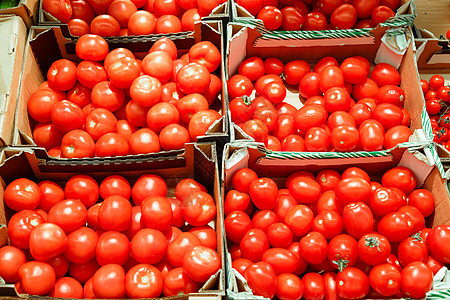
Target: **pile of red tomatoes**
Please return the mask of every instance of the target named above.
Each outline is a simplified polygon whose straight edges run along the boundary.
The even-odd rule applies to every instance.
[[[27,104],[29,116],[37,123],[33,131],[33,139],[37,145],[46,149],[51,156],[69,158],[119,156],[150,153],[184,148],[185,143],[197,140],[198,136],[204,135],[212,123],[222,117],[218,112],[209,108],[212,103],[217,100],[222,87],[221,79],[213,73],[221,64],[221,53],[211,42],[201,41],[192,46],[187,53],[179,58],[177,48],[173,41],[167,38],[162,38],[155,42],[145,57],[141,60],[136,58],[129,49],[119,48],[110,51],[107,43],[102,37],[95,35],[84,35],[76,43],[76,53],[82,61],[78,64],[67,59],[59,59],[52,64],[47,73],[47,79],[30,97]]]
[[[359,151],[374,151],[393,148],[399,143],[407,142],[412,133],[409,128],[410,118],[408,111],[403,107],[405,102],[405,93],[399,85],[401,80],[398,70],[386,63],[380,63],[374,66],[372,70],[368,60],[360,56],[349,57],[339,64],[335,58],[327,56],[321,59],[313,68],[304,60],[295,60],[285,63],[274,57],[264,59],[257,57],[249,57],[239,65],[238,73],[230,77],[227,84],[230,101],[231,120],[257,142],[264,142],[267,148],[276,151],[340,152]],[[287,90],[299,93],[294,99],[287,99]]]
[[[271,30],[293,31],[306,30],[311,31],[320,30],[362,28],[373,28],[379,24],[394,16],[396,11],[400,4],[400,0],[354,0],[352,1],[342,0],[242,0],[235,0],[235,2],[244,8],[250,13],[257,18],[262,20],[266,29]]]
[[[100,0],[63,0],[59,1],[49,0],[42,0],[42,6],[43,10],[62,22],[67,24],[72,35],[79,36],[90,33],[105,37],[116,36],[131,36],[155,34],[165,34],[186,31],[194,31],[194,23],[201,20],[201,18],[209,15],[213,9],[225,1],[221,0]]]
[[[435,142],[440,144],[450,151],[450,141],[449,143],[450,135],[449,131],[450,129],[450,113],[448,113],[450,100],[450,86],[446,86],[444,77],[441,75],[433,75],[428,82],[422,78],[420,82],[422,90],[426,101],[426,109],[429,114]]]
[[[246,168],[236,171],[232,177],[232,185],[228,191],[224,203],[225,227],[233,268],[245,278],[254,294],[282,300],[301,299],[373,299],[410,297],[421,298],[432,288],[434,274],[450,261],[450,226],[442,225],[432,229],[426,227],[426,218],[433,214],[435,205],[432,193],[425,189],[416,189],[417,181],[415,174],[407,167],[395,167],[384,173],[378,181],[373,179],[365,171],[351,166],[341,174],[331,169],[325,169],[316,174],[306,171],[297,171],[288,176],[284,182],[278,184],[269,177],[259,177],[253,170]]]
[[[48,180],[37,183],[25,178],[14,180],[5,188],[4,203],[14,212],[7,223],[10,245],[0,248],[0,277],[8,283],[14,283],[18,292],[33,295],[68,298],[150,298],[197,292],[207,280],[221,268],[221,260],[217,250],[216,230],[209,225],[216,217],[216,204],[203,185],[192,179],[183,179],[176,185],[173,198],[169,197],[166,182],[158,175],[149,174],[140,176],[133,186],[121,175],[109,175],[99,185],[91,176],[77,175],[69,179],[64,187]]]

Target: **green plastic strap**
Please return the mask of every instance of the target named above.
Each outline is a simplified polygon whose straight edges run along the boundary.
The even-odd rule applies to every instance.
[[[421,117],[422,123],[422,128],[428,140],[432,141],[433,139],[433,132],[430,119],[428,113],[427,113],[425,105],[422,109]],[[431,151],[433,158],[435,162],[435,165],[438,169],[442,177],[444,178],[446,177],[446,173],[444,169],[443,165],[440,159],[434,141],[433,144],[429,147]]]
[[[433,291],[434,290],[430,291],[426,294],[426,298],[425,299],[433,300],[436,299],[436,300],[441,299],[450,299],[450,290],[447,290]]]

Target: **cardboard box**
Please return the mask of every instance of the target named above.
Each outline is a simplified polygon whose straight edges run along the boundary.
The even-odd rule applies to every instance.
[[[53,26],[57,25],[63,27],[64,27],[65,37],[70,38],[76,38],[69,34],[68,26],[64,23],[62,23],[57,19],[47,12],[42,8],[42,0],[34,0],[39,2],[37,4],[39,8],[38,17],[38,25],[47,26]],[[228,20],[230,15],[230,5],[227,0],[226,2],[221,4],[214,8],[210,15],[203,17],[202,20],[203,21]],[[146,37],[155,35],[157,34],[150,34]],[[115,39],[119,39],[122,37],[115,37]],[[182,32],[181,34],[185,34],[188,32]]]
[[[32,26],[33,24],[37,26],[37,18],[38,12],[39,0],[20,0],[17,6],[15,7],[0,9],[0,15],[14,14],[22,18],[23,21],[28,28]]]
[[[143,174],[157,174],[164,178],[168,186],[168,196],[174,196],[174,188],[179,181],[185,178],[193,178],[205,186],[216,201],[217,215],[211,225],[215,227],[217,235],[217,250],[221,259],[222,267],[214,276],[209,279],[198,293],[170,297],[170,299],[203,299],[220,300],[225,294],[225,266],[223,242],[223,221],[222,210],[223,204],[220,186],[218,164],[215,145],[211,144],[190,144],[186,145],[186,151],[182,158],[181,165],[174,159],[162,159],[157,163],[145,170],[124,171],[118,171],[111,173],[99,166],[94,170],[83,174],[91,175],[99,182],[110,174],[119,174],[127,178],[131,183]],[[53,180],[63,185],[70,177],[81,172],[67,172],[67,169],[61,166],[57,167],[46,166],[42,161],[37,158],[33,149],[7,148],[0,153],[0,175],[1,179],[0,194],[0,247],[8,244],[7,231],[7,222],[12,212],[4,206],[3,197],[6,185],[17,178],[25,177],[36,181]],[[0,299],[18,299],[13,284],[0,284]],[[21,298],[28,295],[20,295]],[[9,298],[4,296],[14,296]]]
[[[251,168],[261,177],[270,177],[278,184],[279,188],[284,187],[284,182],[288,175],[296,171],[307,170],[317,174],[318,171],[327,168],[331,168],[341,172],[347,168],[355,165],[349,160],[340,165],[323,165],[312,168],[303,166],[298,158],[273,158],[267,157],[266,153],[256,144],[250,144],[244,145],[237,143],[231,143],[225,146],[222,173],[222,185],[224,198],[231,185],[231,179],[233,174],[238,170],[245,167]],[[375,164],[368,161],[356,165],[369,173],[373,179],[380,178],[385,171],[396,166],[406,166],[412,170],[417,177],[418,183],[417,188],[425,188],[432,192],[435,200],[435,214],[427,218],[427,227],[435,227],[441,224],[450,224],[450,200],[448,191],[446,187],[445,181],[441,176],[439,170],[423,161],[423,156],[418,152],[413,152],[405,151],[400,161],[396,163]],[[258,296],[253,296],[252,292],[244,278],[235,270],[231,266],[231,257],[228,251],[227,243],[225,243],[226,250],[227,270],[227,296],[231,299],[266,299]],[[437,299],[448,299],[450,288],[448,281],[450,274],[446,274],[445,281],[435,285],[435,290],[431,291],[428,295],[436,295]]]
[[[446,85],[450,85],[450,46],[447,40],[439,39],[434,36],[431,32],[424,29],[418,29],[416,33],[418,37],[415,40],[415,46],[417,50],[416,57],[418,69],[418,76],[422,79],[429,80],[433,75],[438,74],[442,75],[444,77]],[[447,165],[450,163],[450,152],[442,146],[437,144],[438,153],[441,162]],[[423,121],[423,125],[424,129],[427,129],[427,133],[431,138],[433,135],[428,115]],[[424,101],[426,100],[421,92]]]
[[[19,85],[19,80],[23,58],[27,35],[27,28],[20,16],[12,15],[0,15],[0,39],[2,42],[0,45],[0,146],[12,145],[14,131],[13,127],[16,105],[18,99]]]
[[[282,40],[274,39],[269,39],[262,41],[263,37],[256,29],[231,23],[228,28],[228,40],[229,46],[226,59],[226,75],[228,79],[235,74],[240,63],[245,59],[252,56],[258,56],[262,58],[277,57],[285,63],[297,59],[306,60],[312,66],[324,56],[333,56],[339,61],[354,55],[360,55],[365,57],[372,63],[386,62],[399,69],[402,78],[400,87],[404,90],[406,98],[404,106],[410,114],[411,118],[410,130],[414,131],[422,128],[422,119],[427,116],[417,73],[414,46],[412,42],[412,35],[410,29],[405,29],[405,34],[393,35],[381,35],[380,31],[375,39],[375,44],[357,45],[347,45],[339,47],[339,51],[333,46],[297,47],[282,46]],[[355,163],[359,163],[364,157],[380,163],[400,160],[404,147],[413,146],[407,143],[393,149],[368,152],[295,152],[268,151],[272,157],[286,157],[302,159],[302,164],[309,165],[325,164],[332,162],[337,165],[343,163],[348,159],[353,159]],[[299,101],[298,87],[289,85],[285,101],[293,105],[298,109],[303,105],[304,100]],[[240,142],[248,141],[253,139],[232,123],[230,133],[230,140]],[[431,144],[429,138],[420,134],[419,143]],[[433,156],[437,157],[436,153],[432,152]]]
[[[27,110],[27,103],[31,94],[36,91],[45,78],[47,71],[53,62],[61,58],[66,58],[77,62],[81,61],[75,54],[75,41],[65,38],[60,27],[32,27],[29,34],[28,41],[25,51],[19,97],[16,113],[15,128],[13,146],[35,146],[32,137],[32,131],[35,125],[29,116]],[[222,21],[205,21],[198,25],[195,32],[187,35],[178,36],[166,35],[174,41],[180,53],[186,53],[191,46],[202,40],[208,40],[215,44],[223,54],[222,31]],[[153,37],[131,38],[124,40],[109,41],[109,48],[125,47],[129,49],[139,58],[144,57],[154,42],[161,37],[151,36]],[[205,137],[199,137],[197,141],[204,142],[217,140],[223,143],[227,141],[228,124],[223,117],[211,126]],[[226,110],[225,101],[216,101],[211,107],[224,115]],[[142,159],[150,155],[130,155],[121,158],[125,161],[136,157]],[[223,68],[219,67],[216,72],[224,84],[224,77]],[[82,159],[85,163],[96,160],[104,160],[106,159]],[[183,153],[183,149],[172,151],[168,153]],[[158,154],[164,156],[169,155],[163,151]],[[40,158],[51,159],[45,155]],[[118,162],[117,158],[112,158],[112,161]],[[223,91],[220,99],[224,99]],[[67,162],[67,159],[59,159]],[[45,153],[37,152],[41,155]],[[76,159],[74,161],[81,161]]]
[[[397,28],[394,30],[404,27],[412,25],[417,15],[414,0],[400,0],[400,6],[396,12],[396,16],[387,20],[387,21],[376,26],[376,28],[364,29],[331,30],[315,31],[271,31],[266,29],[262,21],[257,19],[241,6],[235,3],[235,0],[231,0],[231,14],[233,22],[244,24],[258,30],[262,36],[262,39],[276,39],[283,40],[286,45],[310,47],[321,45],[333,45],[337,46],[341,45],[358,44],[373,44],[375,35],[374,30],[384,32],[390,28]]]

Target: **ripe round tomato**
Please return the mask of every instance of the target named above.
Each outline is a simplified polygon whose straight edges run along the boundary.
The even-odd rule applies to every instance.
[[[62,229],[58,226],[54,224],[50,223],[45,223],[37,226],[31,233],[29,242],[31,255],[37,260],[45,261],[50,259],[64,252],[66,248],[67,244],[67,239],[66,235]]]
[[[347,111],[350,109],[351,105],[351,100],[350,96],[346,90],[342,88],[338,87],[331,87],[326,90],[326,91],[324,95],[324,105],[328,112],[333,113],[331,112],[342,111]]]
[[[163,232],[169,229],[171,225],[172,221],[172,212],[171,205],[170,201],[166,198],[161,196],[153,195],[145,198],[141,205],[142,213],[142,220],[147,228],[151,228],[159,230]]]
[[[29,240],[31,232],[39,225],[45,223],[45,219],[38,213],[34,211],[30,210],[21,210],[12,216],[9,221],[7,227],[8,231],[8,235],[10,242],[10,244],[18,247],[22,249],[29,249]]]
[[[333,29],[348,29],[353,28],[356,23],[357,17],[357,11],[353,5],[349,4],[343,4],[339,6],[332,12],[330,19],[330,22],[333,27]]]
[[[409,205],[405,205],[401,207],[397,210],[400,212],[406,213],[411,219],[414,227],[413,232],[416,233],[425,228],[425,221],[424,217],[420,211],[415,207]]]
[[[276,295],[278,299],[298,299],[302,298],[304,287],[302,282],[299,277],[293,274],[288,274],[284,273],[286,274],[281,274],[277,276],[277,290]]]
[[[101,229],[106,230],[125,231],[129,226],[131,221],[132,215],[132,208],[129,200],[124,197],[120,195],[113,195],[104,199],[100,208],[98,212],[98,223]]]
[[[312,210],[308,206],[300,204],[295,206],[288,211],[285,217],[285,223],[292,231],[295,236],[300,237],[306,235],[311,229],[314,217]]]
[[[128,31],[129,35],[147,35],[151,34],[155,32],[156,24],[156,17],[151,13],[147,11],[143,10],[138,10],[131,15],[128,21]]]
[[[275,296],[277,289],[277,282],[276,275],[272,267],[268,263],[264,262],[258,262],[254,264],[247,267],[244,273],[244,275],[248,283],[254,294],[269,298],[271,298]]]
[[[328,245],[328,260],[335,269],[342,270],[347,267],[350,267],[356,264],[358,255],[357,247],[358,243],[356,239],[347,234],[341,234],[336,236],[331,239]]]
[[[390,85],[399,86],[400,84],[400,75],[397,69],[386,63],[379,63],[374,67],[370,76],[371,79],[380,87],[384,86],[385,85]],[[362,1],[375,1],[373,0],[359,0]]]
[[[224,215],[226,216],[230,214],[231,212],[236,211],[245,211],[249,205],[250,203],[250,198],[248,194],[240,192],[236,190],[230,190],[227,194],[224,203]]]
[[[409,194],[408,199],[408,204],[417,208],[418,208],[424,217],[427,217],[433,213],[435,205],[434,202],[434,198],[431,192],[425,189],[416,189],[418,190],[414,190]]]
[[[333,148],[337,151],[344,152],[354,151],[357,146],[359,142],[359,133],[355,126],[348,125],[341,125],[334,128],[331,133],[331,144]]]
[[[287,225],[286,225],[282,223],[274,223],[269,226],[269,227],[267,231],[267,235],[270,245],[275,248],[288,248],[292,242],[293,240],[293,236],[292,232]]]
[[[274,271],[277,275],[285,273],[292,273],[296,270],[298,263],[298,257],[287,249],[279,248],[272,248],[265,251],[261,259],[264,263],[265,262],[269,263]]]
[[[399,271],[393,266],[389,264],[381,264],[373,267],[370,272],[369,277],[370,285],[375,291],[384,296],[392,296],[398,292],[400,288],[401,275]]]
[[[381,264],[385,262],[391,253],[391,246],[388,240],[383,236],[379,234],[375,233],[369,233],[364,235],[359,239],[358,244],[358,255],[360,260],[369,265],[373,266]]]
[[[368,276],[362,271],[354,267],[349,267],[337,274],[336,281],[336,289],[337,295],[343,298],[348,299],[360,299],[365,297],[368,293],[370,288]]]
[[[124,265],[128,260],[130,252],[130,242],[127,237],[122,233],[114,231],[107,231],[99,236],[98,242],[96,248],[96,257],[97,261],[100,266],[104,266],[110,264],[115,264]]]
[[[386,131],[385,136],[384,134],[384,139],[385,149],[389,149],[394,147],[400,143],[409,142],[409,138],[412,134],[412,130],[407,127],[403,125],[399,125],[393,127]]]
[[[210,84],[211,79],[211,75],[206,67],[200,64],[196,63],[190,63],[182,67],[181,67],[177,74],[176,78],[176,82],[178,87],[182,92],[186,94],[197,93],[202,93],[206,91]]]
[[[123,104],[125,100],[125,94],[123,90],[118,88],[111,83],[113,82],[108,81],[104,81],[95,85],[92,90],[91,96],[93,105],[96,107],[99,107],[107,109],[113,112],[119,109]]]
[[[386,215],[379,221],[378,226],[378,232],[382,235],[386,237],[390,242],[399,242],[405,239],[413,233],[414,227],[411,218],[407,214],[400,212],[393,212]]]
[[[40,295],[42,296],[48,293],[52,288],[54,284],[56,279],[54,270],[48,263],[36,261],[30,261],[23,264],[19,269],[20,286],[23,292],[32,295]]]
[[[68,132],[72,130],[79,129],[85,124],[85,116],[81,108],[77,105],[67,100],[63,100],[58,102],[53,106],[51,114],[51,120],[56,129],[63,132]]]
[[[398,259],[403,267],[412,262],[417,261],[426,262],[428,257],[428,250],[426,241],[419,236],[413,235],[412,237],[408,237],[399,244],[398,249]]]
[[[193,141],[197,141],[197,138],[206,134],[206,133],[212,124],[221,118],[221,115],[217,111],[210,109],[206,110],[197,112],[190,118],[188,128],[190,136]]]
[[[303,259],[305,259],[308,263],[315,264],[319,264],[327,259],[327,248],[328,244],[325,238],[321,233],[312,231],[305,236],[300,239],[299,243],[300,249],[300,253]]]
[[[355,238],[358,239],[365,234],[372,232],[374,227],[374,220],[372,212],[366,204],[362,202],[358,202],[345,205],[342,215],[343,219],[344,227],[349,234]]]
[[[79,58],[83,60],[100,61],[104,60],[109,51],[109,47],[105,39],[98,35],[88,34],[81,37],[77,40],[76,47],[76,53]]]
[[[187,294],[191,293],[196,292],[201,288],[202,284],[194,281],[189,277],[184,269],[180,267],[181,268],[175,268],[169,271],[164,281],[163,286],[163,293],[165,297],[173,296],[177,295],[181,292]]]
[[[430,269],[422,262],[412,262],[402,269],[401,274],[401,288],[402,292],[409,296],[413,298],[423,298],[428,291],[432,288],[433,279],[433,275]]]
[[[57,91],[66,91],[72,88],[75,84],[77,80],[76,73],[77,67],[75,63],[67,59],[60,59],[54,62],[53,62],[49,69],[47,73],[47,80],[49,87]]]
[[[328,240],[332,239],[335,236],[343,232],[344,226],[343,220],[341,216],[338,212],[334,211],[329,211],[325,210],[318,213],[315,218],[313,222],[312,229],[313,230],[320,233]]]
[[[13,283],[19,280],[19,270],[21,266],[27,262],[25,254],[22,250],[14,246],[7,246],[0,247],[0,277],[7,283]]]
[[[188,250],[196,246],[200,246],[203,244],[198,237],[192,233],[188,232],[182,232],[171,242],[169,244],[167,250],[167,257],[170,264],[175,267],[181,267],[183,264],[183,260]]]
[[[30,209],[31,210],[36,208],[39,204],[41,196],[41,191],[38,185],[32,181],[28,179],[24,178],[19,178],[10,183],[6,188],[4,192],[4,200],[6,205],[13,210],[18,211]]]
[[[417,180],[414,174],[411,170],[406,167],[396,167],[389,170],[383,175],[382,180],[382,185],[386,187],[394,187],[398,188],[402,191],[407,195],[411,193],[415,189],[417,185]]]
[[[142,128],[133,133],[130,138],[129,143],[130,150],[132,154],[143,154],[159,152],[161,148],[158,135],[153,131],[147,128]]]
[[[327,27],[327,20],[325,16],[325,15],[318,11],[312,11],[306,15],[305,18],[304,25],[303,29],[308,31],[321,30],[325,30]]]
[[[113,264],[108,264],[98,269],[92,278],[92,285],[93,291],[96,297],[105,298],[124,298],[126,289],[125,286],[125,272],[121,265]]]
[[[323,299],[325,296],[326,292],[325,283],[322,276],[320,274],[316,273],[307,273],[302,277],[302,281],[304,286],[304,290],[303,295],[304,299]]]
[[[306,105],[299,109],[295,115],[295,126],[300,130],[305,132],[309,129],[313,127],[319,127],[325,123],[327,119],[328,115],[327,110],[323,106],[315,104],[310,105]]]
[[[138,264],[130,269],[126,274],[125,280],[125,284],[126,292],[127,296],[131,298],[150,298],[159,297],[162,291],[163,287],[163,279],[160,271],[155,267],[151,265],[145,264]]]
[[[204,192],[194,192],[185,198],[182,202],[182,214],[184,219],[190,224],[194,226],[202,226],[206,225],[213,220],[216,215],[216,208],[214,200],[208,193]]]
[[[445,246],[449,239],[450,235],[450,227],[446,225],[439,225],[430,231],[426,239],[427,244],[429,250],[433,256],[437,258],[440,262],[444,263],[448,263],[450,260],[450,252],[448,251],[448,247]]]
[[[157,175],[153,174],[145,174],[138,178],[137,182],[133,186],[131,192],[133,202],[137,205],[141,205],[144,199],[150,196],[154,195],[158,195],[163,197],[167,197],[167,186],[163,178]]]
[[[363,84],[366,79],[368,75],[368,73],[365,65],[363,61],[356,57],[351,57],[346,59],[341,63],[340,68],[343,74],[344,78],[345,81],[352,84]]]
[[[296,199],[299,204],[307,204],[316,202],[320,197],[321,193],[321,189],[319,183],[314,179],[316,178],[311,178],[303,176],[294,176],[289,182],[288,186],[290,194]]]
[[[445,80],[443,76],[441,75],[434,75],[430,78],[429,82],[429,86],[431,90],[438,91],[439,89],[440,88],[445,85]]]
[[[98,240],[98,236],[96,232],[92,229],[87,227],[80,227],[80,228],[71,232],[67,236],[67,247],[64,253],[65,256],[70,262],[78,264],[83,264],[95,258],[96,252],[95,252]]]
[[[273,224],[278,222],[278,218],[276,214],[273,211],[269,210],[260,210],[254,214],[252,218],[252,222],[253,228],[261,229],[262,230],[267,234],[268,228]]]
[[[183,267],[188,275],[190,277],[194,280],[201,283],[205,282],[220,269],[221,265],[221,261],[219,256],[217,252],[210,248],[203,246],[195,246],[187,251],[184,257],[183,262]]]
[[[242,238],[240,242],[240,249],[242,253],[242,257],[249,259],[254,262],[261,260],[263,254],[269,247],[269,242],[266,235],[262,230],[258,229],[250,229]]]
[[[55,224],[59,226],[67,233],[76,229],[82,226],[86,223],[87,215],[87,210],[83,203],[79,200],[71,199],[66,199],[54,205],[50,210],[48,214],[48,221]]]

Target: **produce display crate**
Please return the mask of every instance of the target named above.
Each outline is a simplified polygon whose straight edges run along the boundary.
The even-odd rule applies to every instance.
[[[235,74],[240,63],[245,59],[252,56],[258,56],[262,58],[276,57],[286,62],[297,59],[302,59],[313,65],[323,57],[328,56],[333,56],[339,61],[354,55],[360,55],[365,57],[372,63],[388,63],[397,68],[401,76],[401,87],[405,93],[405,106],[411,117],[411,132],[423,128],[422,120],[428,117],[425,109],[417,71],[414,46],[412,42],[412,34],[409,29],[405,29],[405,34],[389,36],[378,33],[375,44],[359,45],[347,45],[339,47],[339,51],[333,46],[297,47],[283,47],[284,40],[272,39],[259,43],[262,35],[254,28],[233,23],[228,26],[228,35],[229,47],[226,58],[226,73],[227,79]],[[399,161],[405,148],[412,145],[408,143],[403,143],[392,149],[369,152],[365,151],[355,152],[296,152],[266,151],[267,155],[274,158],[296,158],[305,165],[312,165],[332,163],[338,165],[351,158],[355,164],[368,158],[373,161],[381,163],[386,162]],[[230,133],[230,140],[239,142],[254,140],[247,135],[236,125],[232,123]],[[289,86],[285,102],[292,104],[298,109],[303,105],[299,99],[297,87]],[[431,145],[431,139],[425,135],[420,134],[416,142],[429,144],[428,155],[436,160],[438,155]],[[296,43],[290,40],[286,42]]]
[[[446,40],[439,39],[436,37],[429,31],[420,28],[418,32],[419,37],[415,38],[415,46],[417,49],[416,59],[417,59],[418,74],[420,78],[428,81],[433,75],[438,74],[442,75],[445,80],[445,85],[450,85],[450,46]],[[450,152],[440,145],[437,146],[441,162],[446,163],[450,163]],[[427,133],[432,138],[432,132],[431,130]]]
[[[276,158],[270,157],[256,144],[231,143],[226,145],[223,156],[222,183],[223,195],[225,195],[231,185],[231,179],[233,174],[240,169],[246,167],[255,171],[259,177],[270,177],[281,187],[288,175],[294,172],[307,170],[316,174],[319,170],[330,168],[341,172],[349,167],[355,166],[350,159],[339,165],[330,164],[311,167],[305,167],[299,158]],[[432,192],[435,200],[435,213],[426,219],[428,227],[435,227],[442,224],[450,225],[450,198],[445,181],[436,167],[428,163],[421,150],[404,152],[400,161],[381,164],[371,162],[367,160],[357,165],[373,177],[378,178],[387,170],[396,166],[407,166],[415,173],[418,183],[417,188],[425,188]],[[260,296],[253,295],[244,277],[231,267],[231,257],[225,242],[227,266],[227,296],[231,299],[267,299]],[[450,297],[449,273],[445,273],[444,279],[434,284],[434,289],[427,294],[427,299],[446,299]]]
[[[13,135],[13,125],[19,89],[19,81],[24,52],[27,36],[27,28],[21,17],[14,15],[0,15],[0,40],[4,41],[0,44],[0,146],[12,145]]]
[[[42,27],[36,26],[31,28],[25,52],[19,91],[19,95],[14,126],[14,133],[13,146],[36,146],[32,139],[33,120],[29,117],[27,110],[27,103],[31,94],[36,91],[45,78],[47,71],[53,62],[63,57],[79,63],[80,59],[75,54],[76,40],[66,39],[63,35],[61,28],[57,26]],[[211,41],[223,54],[222,41],[222,21],[207,21],[197,24],[195,33],[180,36],[167,35],[137,38],[129,38],[125,40],[108,41],[110,49],[121,47],[127,48],[133,52],[138,59],[146,55],[148,51],[155,41],[164,36],[172,39],[181,53],[187,53],[188,49],[197,42],[203,40]],[[227,110],[225,101],[216,101],[210,108],[218,111],[224,117],[212,124],[206,136],[197,138],[199,142],[208,142],[217,141],[223,145],[228,139],[228,123],[225,116]],[[119,156],[105,159],[77,159],[73,160],[63,159],[54,159],[65,165],[69,161],[81,161],[86,164],[94,164],[98,161],[112,161],[116,165],[120,160]],[[148,157],[155,157],[154,153],[149,155],[130,155],[121,157],[123,162],[134,158],[141,159]],[[156,156],[164,156],[176,154],[181,155],[184,149],[158,152]],[[219,67],[216,72],[222,80],[224,86],[225,78],[223,68]],[[40,158],[51,160],[44,152],[37,152]],[[222,89],[221,99],[225,98],[224,89]],[[224,55],[222,55],[222,66]]]
[[[270,31],[265,28],[262,20],[257,19],[241,6],[235,3],[235,0],[231,0],[231,14],[233,22],[244,24],[257,29],[261,36],[257,43],[263,44],[266,40],[271,41],[277,39],[283,42],[285,46],[302,46],[309,47],[323,45],[333,45],[337,46],[355,44],[373,44],[375,40],[376,31],[384,33],[388,29],[398,30],[403,27],[410,26],[413,24],[417,14],[414,0],[400,0],[400,7],[397,9],[395,17],[389,19],[384,23],[379,24],[375,28],[363,29],[330,30],[316,31]]]
[[[197,144],[191,143],[186,145],[186,151],[182,158],[175,157],[156,160],[144,170],[129,171],[125,167],[112,173],[100,165],[89,172],[82,173],[91,176],[99,182],[110,174],[119,174],[128,179],[131,183],[143,174],[156,174],[160,176],[166,181],[168,188],[168,197],[173,196],[176,183],[185,178],[193,178],[206,187],[215,200],[217,210],[217,214],[213,225],[217,234],[217,250],[221,260],[222,268],[206,282],[199,292],[186,295],[181,294],[177,296],[162,299],[221,299],[225,294],[225,267],[223,239],[223,219],[222,212],[223,202],[220,187],[218,163],[216,155],[216,148],[214,144]],[[81,173],[76,170],[69,170],[63,166],[54,166],[48,165],[37,157],[34,148],[25,149],[21,148],[4,148],[0,154],[0,175],[2,183],[0,189],[0,246],[8,245],[7,229],[6,225],[11,213],[10,209],[4,206],[3,197],[6,185],[17,178],[25,177],[35,181],[50,180],[63,184],[72,176]],[[0,299],[11,299],[28,298],[28,295],[17,295],[13,284],[0,284]]]
[[[33,25],[37,25],[37,19],[38,12],[39,0],[19,0],[17,6],[8,8],[0,9],[0,15],[4,15],[11,14],[21,17],[23,21],[28,28]]]
[[[34,0],[37,1],[38,11],[37,16],[38,14],[36,25],[45,26],[61,26],[62,29],[66,38],[70,38],[74,39],[75,37],[70,34],[68,28],[67,24],[63,23],[44,10],[42,7],[42,0]],[[230,5],[227,1],[214,8],[210,15],[203,17],[201,21],[212,21],[217,20],[228,21],[230,14]],[[183,35],[188,32],[181,32],[174,35]],[[147,37],[159,34],[152,34],[150,35],[139,36],[142,37]],[[114,37],[113,39],[121,39],[124,37]]]

